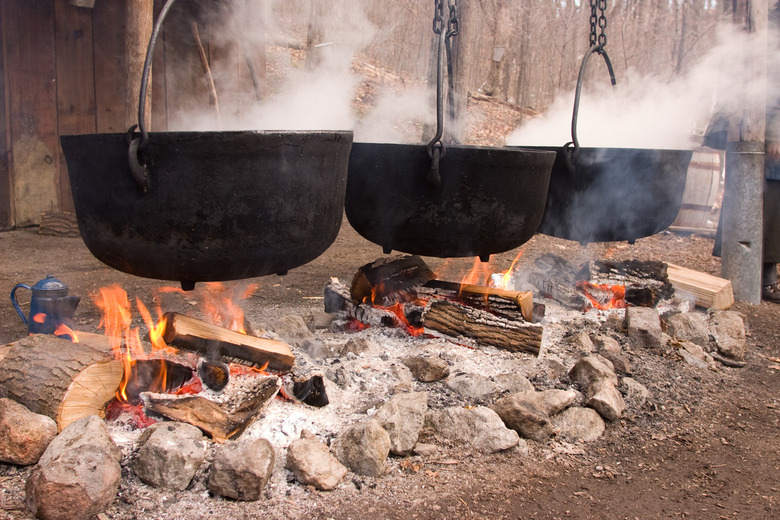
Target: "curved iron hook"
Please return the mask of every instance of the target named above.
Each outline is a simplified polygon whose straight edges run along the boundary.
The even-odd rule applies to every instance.
[[[145,193],[148,189],[149,172],[145,160],[141,161],[141,157],[144,152],[139,148],[142,141],[141,136],[134,133],[138,125],[133,125],[127,132],[127,138],[129,146],[128,155],[128,164],[131,175]]]
[[[576,87],[571,129],[572,141],[566,145],[573,144],[576,152],[579,148],[579,143],[577,135],[577,123],[582,84],[583,84],[585,72],[590,55],[597,53],[602,56],[608,69],[612,86],[616,86],[616,81],[614,71],[610,60],[603,46],[598,44],[591,46],[584,56],[580,68]]]
[[[128,144],[128,165],[131,175],[145,193],[149,188],[149,171],[145,161],[141,157],[149,144],[149,134],[144,124],[145,118],[145,100],[147,96],[149,78],[152,61],[154,47],[164,20],[175,0],[167,0],[161,11],[153,29],[147,49],[141,80],[138,113],[138,124],[132,126],[127,130]],[[135,135],[135,129],[139,129],[140,135]]]

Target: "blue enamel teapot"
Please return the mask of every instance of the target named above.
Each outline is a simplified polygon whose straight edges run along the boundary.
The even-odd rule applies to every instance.
[[[48,275],[34,285],[18,284],[12,289],[10,296],[13,305],[23,321],[28,327],[28,333],[53,334],[60,324],[69,324],[80,301],[81,297],[68,295],[69,287],[52,275]],[[16,291],[21,288],[28,289],[31,293],[29,316],[25,316],[16,298]]]

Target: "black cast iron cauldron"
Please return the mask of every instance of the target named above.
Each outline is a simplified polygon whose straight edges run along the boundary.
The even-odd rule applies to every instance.
[[[129,171],[127,134],[99,134],[60,136],[65,154],[81,236],[92,254],[110,267],[141,277],[178,281],[190,289],[195,282],[231,280],[284,272],[317,258],[336,238],[342,221],[347,168],[353,132],[319,131],[294,132],[243,131],[239,132],[173,132],[149,133],[149,145],[144,152],[149,173],[149,188],[144,192]]]
[[[355,230],[365,238],[382,246],[386,254],[393,250],[417,255],[439,257],[457,257],[478,256],[485,261],[492,254],[510,250],[526,242],[536,231],[543,214],[549,179],[555,153],[551,151],[448,145],[439,163],[440,183],[434,186],[427,179],[432,164],[425,145],[365,143],[354,143],[350,155],[345,205],[348,220]]]
[[[672,224],[680,209],[689,164],[692,154],[692,150],[665,150],[618,148],[569,148],[539,147],[540,150],[556,150],[557,154],[551,175],[544,216],[538,229],[539,233],[583,243],[618,241],[632,241],[661,232]]]

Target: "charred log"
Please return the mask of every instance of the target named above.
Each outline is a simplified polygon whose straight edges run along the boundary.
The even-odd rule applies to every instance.
[[[419,256],[414,255],[408,256],[382,258],[360,267],[353,278],[350,292],[352,299],[360,303],[372,303],[379,306],[389,306],[409,299],[409,291],[413,288],[435,278],[434,274]]]

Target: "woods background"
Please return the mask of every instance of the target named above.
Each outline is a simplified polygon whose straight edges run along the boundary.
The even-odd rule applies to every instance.
[[[59,134],[125,132],[135,121],[134,85],[138,84],[137,49],[130,41],[139,24],[136,16],[154,17],[162,9],[163,0],[0,0],[0,38],[2,42],[0,94],[0,229],[38,224],[42,211],[73,211],[65,161],[59,145]],[[181,113],[208,110],[213,101],[199,51],[203,49],[224,113],[244,113],[261,99],[267,103],[283,92],[281,80],[288,72],[313,67],[322,44],[345,43],[353,47],[355,58],[366,65],[425,85],[432,71],[434,1],[428,0],[179,0],[166,21],[154,58],[152,73],[151,130],[164,131],[181,125]],[[461,67],[457,78],[461,99],[470,91],[543,113],[559,93],[573,90],[581,58],[589,46],[590,6],[586,0],[458,0],[461,22],[459,47]],[[619,83],[651,74],[667,79],[684,73],[715,42],[718,22],[745,11],[748,0],[609,0],[607,12],[607,47]],[[195,38],[191,23],[195,22],[198,34]]]

